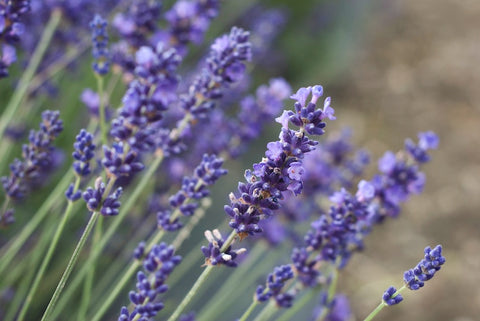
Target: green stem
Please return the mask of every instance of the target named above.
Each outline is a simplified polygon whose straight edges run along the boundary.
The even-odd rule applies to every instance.
[[[177,320],[180,315],[184,310],[188,304],[192,299],[195,295],[199,288],[204,284],[207,279],[207,278],[212,271],[214,266],[210,265],[206,267],[197,280],[185,297],[175,310],[167,321],[173,321]]]
[[[107,131],[107,127],[105,113],[105,104],[103,95],[104,87],[104,81],[103,77],[95,73],[96,78],[97,82],[97,88],[100,102],[99,109],[99,116],[101,135],[101,142],[104,146],[108,144]]]
[[[42,60],[54,33],[61,20],[61,10],[54,10],[52,13],[35,50],[30,60],[27,68],[20,79],[17,87],[12,97],[2,115],[0,118],[0,141],[2,140],[6,128],[11,121],[22,101],[28,89],[30,83],[39,65]]]
[[[47,307],[41,320],[44,321],[48,319],[49,313],[53,310],[58,299],[78,259],[80,253],[84,246],[86,241],[92,230],[99,215],[98,211],[93,212],[89,221],[71,257],[63,274]],[[109,195],[112,188],[116,180],[114,177],[108,183],[102,196],[102,199],[104,199]]]
[[[49,315],[54,308],[57,301],[77,261],[80,253],[93,227],[94,226],[100,212],[93,212],[89,221],[71,257],[63,274],[47,307],[42,317],[42,321],[48,320]]]
[[[363,320],[366,321],[371,321],[383,308],[388,306],[382,299],[382,302]],[[404,285],[393,294],[392,297],[396,297],[398,295],[405,289],[406,289],[406,286]]]
[[[266,307],[260,312],[254,320],[255,321],[264,321],[270,319],[270,318],[277,310],[277,308],[274,300],[270,300]]]
[[[198,316],[198,320],[213,320],[216,315],[221,315],[225,310],[229,308],[229,304],[225,304],[224,298],[228,298],[230,303],[237,297],[234,295],[243,295],[244,291],[252,284],[252,281],[257,279],[259,275],[263,274],[264,269],[262,265],[256,265],[255,264],[259,257],[264,254],[266,250],[264,242],[260,242],[250,251],[246,262],[236,269],[235,273],[228,277],[221,287],[207,303]],[[270,266],[272,259],[272,255],[279,253],[269,251],[262,261],[266,265]],[[235,288],[235,291],[232,293],[231,289]],[[194,249],[199,253],[198,249]],[[251,267],[255,265],[255,268]]]
[[[89,267],[90,268],[84,283],[84,286],[82,300],[79,311],[78,320],[86,320],[86,316],[92,292],[93,282],[95,274],[95,266],[97,262],[95,259]],[[94,234],[91,246],[95,246],[98,242],[101,237],[103,218],[104,217],[100,217],[97,224],[95,228]]]
[[[57,245],[66,223],[72,211],[73,207],[73,202],[69,201],[69,202],[62,219],[49,246],[48,250],[36,275],[33,283],[29,291],[24,304],[19,314],[18,321],[23,321],[23,320],[33,298],[42,278],[55,250]],[[77,176],[74,188],[74,193],[78,190],[80,183],[80,178],[81,177]]]
[[[209,265],[205,269],[199,277],[195,283],[182,301],[177,307],[170,317],[167,321],[173,321],[177,320],[180,315],[192,299],[198,290],[205,282],[209,274],[211,273],[213,266]],[[233,230],[219,251],[223,252],[230,246],[237,235],[238,234]]]
[[[255,308],[259,303],[256,299],[253,299],[252,303],[251,304],[239,320],[240,321],[246,321]]]

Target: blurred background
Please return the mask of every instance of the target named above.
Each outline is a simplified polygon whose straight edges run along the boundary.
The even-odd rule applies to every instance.
[[[354,144],[370,151],[372,162],[364,175],[367,180],[376,170],[376,162],[386,150],[400,150],[406,138],[415,138],[418,132],[432,130],[440,136],[440,148],[432,153],[433,161],[424,167],[427,178],[425,192],[409,200],[398,219],[388,221],[373,232],[367,240],[365,252],[355,256],[341,275],[339,291],[349,296],[355,320],[362,320],[380,301],[383,291],[390,285],[401,286],[404,271],[417,264],[426,246],[443,245],[447,262],[437,276],[419,291],[406,293],[404,302],[381,312],[377,320],[439,320],[467,321],[480,320],[480,223],[478,211],[480,207],[480,40],[480,1],[414,0],[350,0],[298,1],[286,0],[248,1],[225,1],[219,16],[206,37],[210,40],[227,30],[231,25],[252,26],[251,18],[258,8],[280,10],[282,18],[276,26],[276,34],[268,44],[270,49],[259,53],[259,64],[252,69],[251,89],[273,77],[283,76],[290,83],[294,91],[299,87],[322,83],[336,111],[337,120],[328,124],[327,136],[349,126],[352,130]],[[94,87],[93,76],[88,68],[76,68],[75,72],[55,79],[56,91],[28,103],[39,112],[29,118],[29,127],[36,127],[41,109],[58,108],[69,128],[58,143],[67,151],[78,129],[86,124],[71,111],[84,108],[78,98],[85,87]],[[191,248],[198,247],[204,229],[216,227],[224,218],[223,205],[227,203],[227,191],[233,191],[243,178],[243,172],[263,156],[266,142],[277,139],[278,125],[273,123],[240,159],[226,163],[230,175],[213,188],[213,204],[206,217],[192,235]],[[21,64],[13,68],[11,79],[0,82],[0,98],[6,100],[21,68]],[[240,311],[249,304],[257,284],[253,284],[238,303]],[[207,298],[215,292],[216,284],[214,280],[204,298],[194,302],[193,310],[200,308]],[[295,320],[309,320],[315,301],[297,316]],[[20,204],[23,210],[41,203],[44,196],[37,193],[29,204]],[[206,46],[192,50],[191,60],[201,55]],[[71,228],[74,233],[85,222],[85,217],[77,218],[78,226]],[[7,157],[12,159],[20,154],[18,145]],[[289,261],[286,257],[271,262],[271,266]],[[113,100],[118,106],[121,96],[120,88]],[[183,287],[188,289],[191,281],[186,277]],[[221,271],[222,277],[228,278],[230,271]],[[117,313],[113,310],[108,320],[114,320]],[[70,245],[62,245],[62,251],[70,251]],[[189,273],[193,280],[198,269]],[[57,281],[53,271],[50,282]],[[261,276],[258,283],[263,283],[265,276]],[[165,304],[174,304],[175,298]],[[185,293],[179,290],[177,297]],[[199,259],[195,266],[202,265]]]

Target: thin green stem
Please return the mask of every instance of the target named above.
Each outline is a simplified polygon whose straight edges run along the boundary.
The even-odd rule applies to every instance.
[[[167,321],[173,321],[177,320],[188,304],[192,299],[195,295],[200,287],[204,284],[207,279],[207,278],[212,271],[214,266],[210,265],[206,267],[197,280],[185,297],[175,310]]]
[[[93,212],[89,221],[68,263],[66,268],[46,309],[43,315],[41,320],[44,321],[48,319],[49,315],[54,308],[57,301],[77,261],[80,253],[84,246],[86,241],[92,230],[95,223],[98,218],[99,211]],[[113,177],[108,183],[102,196],[104,198],[109,195],[112,188],[115,182]]]
[[[69,201],[68,205],[52,240],[49,247],[47,252],[37,273],[35,277],[34,281],[26,298],[23,306],[19,314],[18,321],[23,321],[24,318],[32,300],[39,285],[42,279],[46,269],[52,257],[57,245],[66,223],[72,211],[73,207],[73,202]],[[78,190],[80,183],[80,178],[78,175],[75,181],[74,192]]]
[[[11,121],[22,101],[28,89],[30,83],[49,45],[53,35],[61,20],[61,10],[54,10],[51,15],[49,20],[42,34],[42,35],[25,71],[22,75],[12,97],[2,115],[0,118],[0,141],[2,140],[6,128]]]
[[[71,257],[63,274],[47,307],[42,317],[42,321],[48,320],[49,315],[54,308],[57,301],[77,261],[80,253],[84,246],[85,242],[94,226],[100,212],[93,212],[89,221]]]
[[[169,321],[173,321],[177,320],[180,315],[195,295],[200,287],[204,284],[209,274],[211,273],[213,266],[209,265],[205,269],[199,277],[195,283],[182,301],[177,307],[168,320]],[[220,250],[222,253],[230,246],[237,235],[236,231],[232,231],[231,233]]]
[[[101,142],[104,146],[108,144],[107,131],[108,131],[106,122],[105,111],[105,101],[103,95],[104,97],[104,78],[101,76],[95,73],[96,78],[97,82],[97,88],[100,102],[99,109],[99,118],[101,134]]]
[[[213,320],[216,315],[221,315],[225,310],[229,308],[229,305],[225,303],[225,298],[228,298],[231,303],[236,297],[236,295],[243,295],[244,291],[251,285],[253,281],[257,279],[259,275],[263,274],[265,264],[269,266],[273,260],[272,255],[279,254],[274,252],[269,251],[262,261],[264,264],[256,265],[257,261],[265,252],[265,244],[261,242],[256,244],[249,253],[249,254],[245,262],[234,271],[236,272],[229,276],[222,286],[207,303],[198,316],[198,320]],[[231,291],[232,288],[236,288],[234,292]],[[194,249],[199,253],[198,249]],[[252,268],[255,264],[255,269]]]
[[[382,299],[382,302],[363,320],[366,321],[371,321],[383,308],[388,306]],[[392,296],[393,298],[400,294],[405,288],[406,290],[406,286],[405,285],[398,289]]]
[[[278,310],[274,302],[274,300],[270,300],[268,304],[265,307],[257,316],[254,320],[255,321],[264,321],[270,319],[271,316]]]
[[[255,308],[255,307],[260,303],[254,298],[252,302],[245,312],[244,313],[239,320],[240,321],[246,321]]]
[[[79,310],[78,320],[85,320],[92,292],[92,290],[95,273],[96,260],[89,266],[90,268],[84,283],[83,295]],[[95,225],[95,229],[91,246],[95,246],[98,242],[101,237],[102,229],[103,217],[100,217],[96,226]]]

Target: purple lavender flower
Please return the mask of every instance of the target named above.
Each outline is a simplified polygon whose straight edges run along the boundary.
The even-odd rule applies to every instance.
[[[327,294],[323,293],[321,297],[321,301],[319,306],[314,310],[313,320],[318,320],[319,316],[323,313],[324,309],[328,308],[328,312],[324,319],[326,321],[346,321],[351,320],[352,314],[348,298],[342,294],[337,294],[330,303],[326,302],[327,300]]]
[[[8,197],[14,200],[18,200],[23,199],[29,190],[34,186],[42,181],[46,173],[50,171],[54,167],[55,161],[54,149],[52,145],[53,142],[63,129],[63,123],[59,118],[59,112],[46,110],[42,114],[42,121],[40,124],[40,130],[36,131],[31,131],[29,135],[29,144],[22,145],[22,151],[23,161],[16,159],[10,166],[11,173],[9,177],[5,176],[1,178],[2,185]]]
[[[103,195],[105,194],[106,187],[102,180],[100,176],[95,183],[95,188],[88,187],[84,193],[83,192],[83,197],[86,203],[87,207],[90,211],[94,212],[98,211],[105,216],[114,216],[118,215],[120,204],[119,199],[122,193],[122,188],[118,187],[115,191],[107,196]]]
[[[387,216],[398,216],[400,203],[406,201],[411,194],[419,193],[418,188],[408,188],[423,175],[415,163],[417,160],[414,156],[407,153],[400,153],[396,155],[388,151],[381,159],[379,166],[382,175],[376,175],[370,182],[361,181],[358,186],[358,190],[355,197],[344,189],[333,194],[330,199],[334,203],[327,216],[322,216],[311,224],[311,228],[305,236],[305,247],[293,251],[292,258],[300,279],[305,286],[312,286],[316,285],[315,275],[308,267],[315,266],[325,261],[342,268],[346,265],[352,254],[363,249],[363,240],[371,231],[374,225],[381,223]],[[392,197],[393,192],[401,193],[402,197]],[[310,255],[313,251],[316,253],[312,260]],[[411,280],[412,272],[408,272]]]
[[[107,176],[111,177],[129,176],[144,169],[144,165],[137,160],[137,153],[131,150],[129,151],[125,150],[123,143],[114,143],[111,149],[104,145],[104,157],[102,160],[102,164],[107,172]]]
[[[312,95],[312,99],[307,105],[306,100],[312,91],[312,87],[299,89],[296,95],[291,96],[296,100],[295,107],[296,113],[285,111],[277,120],[283,127],[280,134],[279,141],[268,143],[264,159],[259,163],[253,165],[253,171],[246,171],[245,176],[247,183],[240,183],[238,189],[240,196],[230,195],[231,206],[225,206],[225,211],[231,218],[229,225],[243,238],[249,235],[259,234],[263,231],[258,224],[261,220],[271,216],[274,211],[280,208],[279,200],[283,198],[283,193],[290,189],[296,196],[301,192],[303,185],[301,178],[301,172],[303,171],[302,162],[304,155],[314,149],[317,142],[308,138],[305,133],[322,134],[325,124],[322,120],[326,117],[321,109],[316,109],[317,94]],[[300,127],[298,131],[293,130],[288,127],[289,122]]]
[[[279,307],[289,308],[292,304],[293,296],[289,294],[282,291],[285,284],[288,280],[293,279],[294,275],[293,271],[290,265],[284,265],[277,267],[275,267],[273,273],[270,273],[267,278],[266,284],[265,286],[261,285],[257,287],[255,297],[257,301],[263,302],[267,301],[273,297]]]
[[[82,196],[82,191],[80,190],[75,190],[74,183],[70,184],[65,193],[66,198],[70,201],[73,202],[74,202],[81,198]]]
[[[92,66],[94,70],[98,75],[102,76],[108,73],[110,65],[110,60],[108,48],[108,34],[106,30],[107,26],[107,21],[97,14],[94,18],[90,23],[90,27],[92,32],[92,40],[93,44],[92,49],[92,54],[95,61]]]
[[[93,135],[89,133],[83,128],[77,136],[74,145],[74,151],[72,155],[75,160],[73,167],[76,174],[82,177],[91,174],[90,161],[94,157],[96,145],[93,142]]]
[[[30,0],[19,0],[17,1],[2,1],[0,4],[0,60],[0,78],[7,77],[8,75],[8,68],[12,63],[16,61],[16,52],[13,45],[18,43],[22,34],[24,33],[25,25],[20,21],[23,15],[24,15],[30,11]]]
[[[130,83],[126,93],[123,98],[123,105],[119,112],[119,117],[113,120],[111,134],[118,140],[127,142],[134,150],[141,151],[148,151],[154,149],[156,142],[155,136],[160,136],[158,129],[153,125],[162,119],[162,114],[167,108],[176,98],[175,90],[178,84],[178,76],[175,71],[180,63],[180,57],[174,49],[164,49],[160,43],[154,50],[149,47],[143,47],[138,50],[136,58],[136,66],[135,71],[138,78]]]
[[[208,186],[213,185],[219,178],[227,173],[227,170],[221,168],[223,163],[223,159],[218,158],[214,155],[205,154],[202,159],[201,163],[195,168],[193,177],[184,177],[182,183],[182,187],[177,193],[170,197],[169,202],[172,209],[178,209],[184,216],[192,216],[198,207],[198,201],[206,197],[210,194]],[[157,224],[167,231],[174,231],[180,229],[182,225],[178,218],[172,218],[172,210],[159,211],[157,215]],[[189,203],[186,199],[190,199]]]
[[[144,259],[143,266],[147,274],[141,271],[137,275],[136,292],[132,291],[129,294],[130,301],[135,305],[134,310],[130,313],[127,307],[122,307],[118,321],[148,320],[156,315],[164,306],[162,302],[156,301],[159,295],[166,292],[169,289],[165,282],[174,269],[181,262],[181,257],[174,254],[174,248],[164,243],[158,245],[154,245]]]
[[[159,32],[153,37],[158,41],[162,41],[165,43],[169,43],[177,49],[181,54],[185,54],[187,44],[191,42],[197,45],[201,43],[204,35],[208,28],[212,19],[218,15],[219,7],[219,0],[198,0],[190,1],[180,0],[175,3],[170,10],[165,13],[165,17],[169,24],[169,29],[165,32]]]
[[[188,93],[182,96],[182,106],[186,112],[190,112],[197,118],[203,118],[208,110],[212,109],[215,103],[211,100],[217,99],[222,97],[224,88],[228,88],[232,83],[236,82],[242,78],[245,72],[246,67],[244,62],[251,59],[251,45],[248,41],[249,33],[237,27],[233,27],[230,33],[215,40],[206,61],[206,65],[190,87]]]
[[[208,247],[202,246],[201,249],[205,257],[205,265],[225,265],[229,267],[237,267],[235,260],[238,256],[247,251],[244,248],[233,250],[231,245],[222,251],[221,250],[225,242],[225,240],[219,231],[216,229],[212,231],[207,230],[204,234],[206,238],[209,243]]]
[[[403,301],[403,297],[399,294],[395,295],[397,296],[393,296],[397,291],[397,289],[395,287],[391,286],[384,292],[382,299],[384,303],[390,306],[398,304],[402,301]]]
[[[446,261],[442,254],[442,245],[438,245],[434,248],[426,247],[424,251],[424,257],[414,268],[409,270],[404,273],[404,281],[406,286],[411,290],[417,290],[424,286],[424,282],[430,280]]]

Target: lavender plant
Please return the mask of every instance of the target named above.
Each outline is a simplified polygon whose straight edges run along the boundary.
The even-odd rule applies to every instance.
[[[241,7],[234,20],[252,27],[252,32],[215,20],[225,4],[217,0],[180,0],[170,5],[156,0],[114,1],[26,1],[0,0],[0,78],[16,80],[19,75],[7,68],[16,60],[25,61],[27,67],[15,87],[10,87],[11,98],[3,109],[0,128],[2,158],[0,168],[16,156],[2,180],[4,195],[0,218],[0,319],[5,320],[62,320],[68,318],[95,321],[113,319],[121,321],[174,320],[289,320],[310,302],[316,302],[313,320],[349,320],[351,313],[346,295],[337,293],[337,282],[353,254],[365,250],[365,238],[388,219],[399,217],[401,205],[424,188],[425,178],[419,167],[430,161],[429,150],[438,148],[438,137],[432,132],[420,132],[417,143],[407,139],[404,151],[385,153],[378,163],[379,173],[369,180],[363,177],[370,158],[367,151],[352,142],[348,129],[318,141],[326,132],[326,122],[337,119],[330,97],[325,97],[322,85],[300,87],[292,96],[290,83],[273,73],[260,85],[258,71],[272,70],[281,55],[270,48],[288,18],[285,10]],[[425,249],[425,258],[414,268],[404,273],[404,287],[387,289],[380,305],[365,320],[371,320],[383,307],[400,303],[403,289],[417,290],[445,264],[441,246]],[[244,172],[244,180],[236,179],[235,168],[243,167],[237,159],[257,153],[249,147],[254,143],[264,144],[265,126],[280,123],[279,138],[267,144],[263,158]],[[39,131],[32,130],[18,157],[16,145],[5,140],[16,132],[12,119],[29,127],[44,102],[51,100],[62,112],[43,110]],[[80,78],[77,97],[70,94],[60,77]],[[66,108],[50,98],[51,88],[71,102]],[[218,195],[228,202],[221,217],[217,215]],[[239,182],[235,192],[227,180]],[[92,55],[81,55],[90,46]],[[216,35],[220,27],[230,31]],[[199,235],[208,241],[200,246]],[[293,99],[293,109],[284,99]],[[205,295],[210,286],[215,295]],[[250,306],[244,298],[253,296]]]

